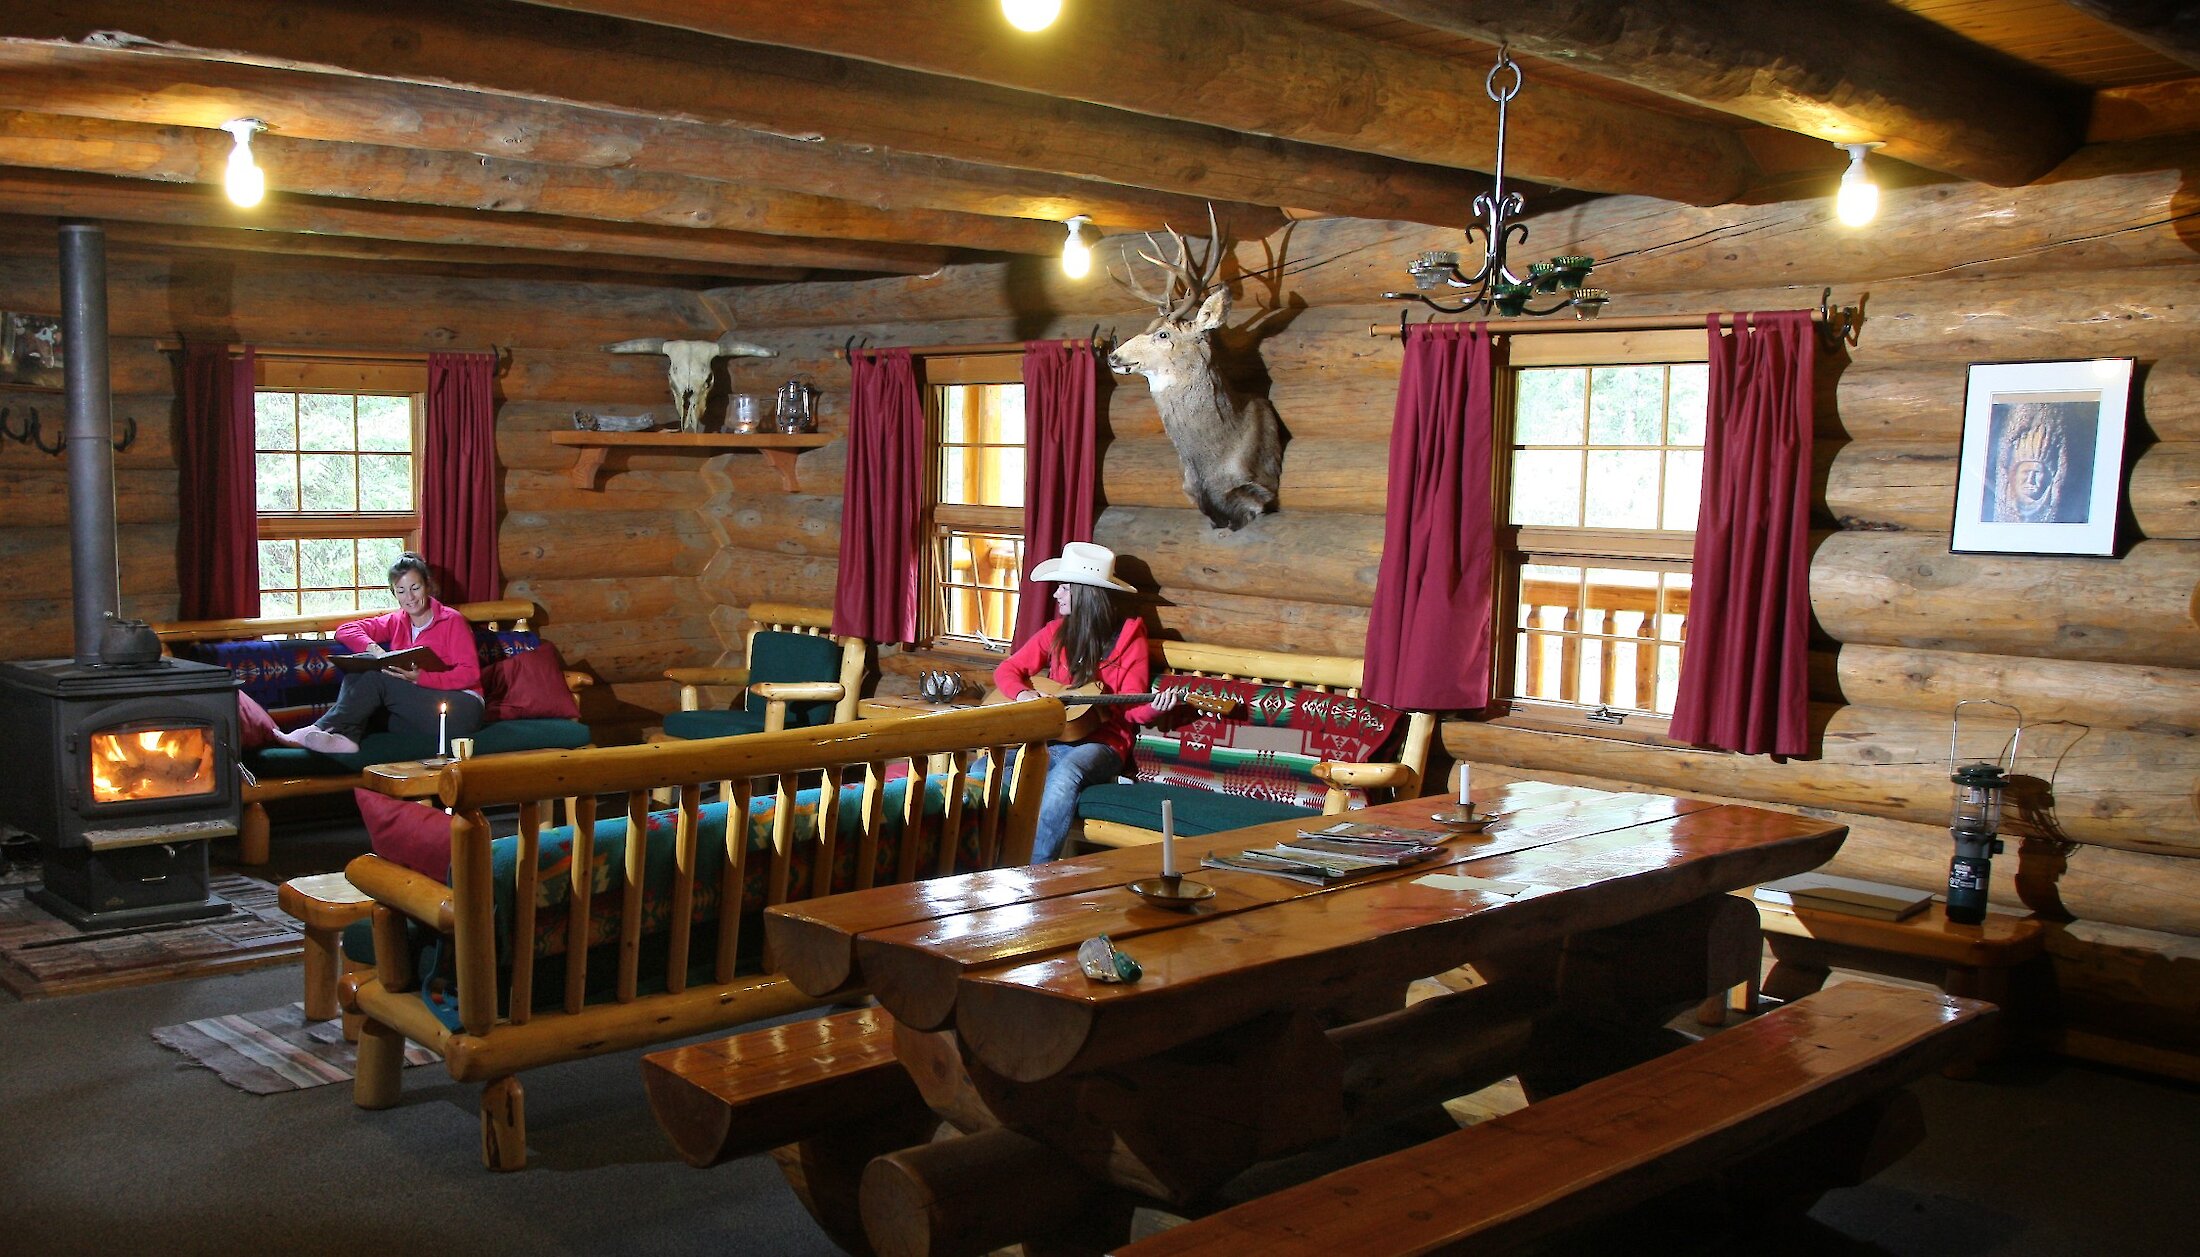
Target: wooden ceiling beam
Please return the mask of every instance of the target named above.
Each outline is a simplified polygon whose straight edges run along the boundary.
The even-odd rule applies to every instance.
[[[929,210],[1060,222],[1084,212],[1105,230],[1149,230],[1204,219],[1201,199],[1144,188],[775,135],[735,128],[545,103],[413,83],[71,45],[0,41],[0,108],[209,129],[232,117],[253,116],[268,122],[274,137],[380,144],[596,169],[621,169],[719,180],[736,174],[744,185],[799,190],[892,211]],[[1264,234],[1283,220],[1273,209],[1225,202],[1217,210],[1247,234]]]
[[[1834,142],[1880,141],[1886,157],[1997,186],[2020,186],[2052,169],[2084,142],[2088,95],[1888,4],[1843,0],[1771,5],[1761,0],[1478,0],[1357,0],[1400,18],[1469,38],[1509,41],[1515,49],[1768,125]]]
[[[1215,0],[1124,0],[1068,5],[1052,27],[1036,36],[1015,31],[990,4],[912,5],[903,0],[805,0],[800,5],[697,4],[690,0],[525,0],[546,7],[655,23],[723,37],[794,48],[1261,135],[1467,169],[1492,169],[1495,108],[1481,88],[1486,67]],[[1732,200],[1748,187],[1757,173],[1732,128],[1641,110],[1546,81],[1519,95],[1509,108],[1507,166],[1520,178],[1587,191],[1639,193],[1704,205]]]
[[[2111,25],[2134,40],[2188,67],[2200,69],[2200,7],[2187,0],[2064,0],[2069,6]]]
[[[542,215],[485,213],[426,206],[386,207],[370,203],[320,200],[278,193],[250,210],[236,208],[215,187],[163,185],[142,180],[0,167],[0,208],[16,213],[369,238],[439,244],[546,250],[584,260],[593,253],[676,259],[707,273],[719,266],[766,266],[888,274],[928,273],[948,261],[948,251],[915,246],[849,245],[711,230],[624,226]]]
[[[298,139],[270,133],[256,138],[253,146],[271,190],[355,200],[433,205],[497,212],[527,212],[685,228],[731,228],[777,236],[955,246],[985,251],[1043,255],[1060,251],[1063,233],[1058,224],[933,211],[890,212],[804,193],[752,191],[720,181],[625,170],[598,171],[424,150]],[[0,164],[213,185],[221,184],[232,142],[224,131],[24,112],[0,107]]]
[[[54,40],[464,88],[508,97],[748,129],[1161,190],[1212,200],[1380,219],[1456,224],[1488,179],[1461,170],[1237,133],[812,54],[706,39],[661,27],[508,5],[451,5],[422,0],[321,0],[309,8],[279,0],[13,0],[0,14],[0,39]]]

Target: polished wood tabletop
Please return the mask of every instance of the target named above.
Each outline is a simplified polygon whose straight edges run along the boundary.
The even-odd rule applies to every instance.
[[[1120,849],[1046,864],[864,891],[773,907],[765,920],[771,962],[813,996],[866,988],[910,1031],[953,1031],[968,1058],[1005,1081],[1034,1082],[1154,1056],[1273,1011],[1344,1006],[1355,994],[1450,969],[1498,950],[1514,950],[1644,918],[1732,890],[1818,867],[1837,851],[1845,826],[1769,810],[1665,796],[1520,781],[1477,794],[1478,808],[1497,819],[1484,833],[1452,837],[1439,860],[1340,884],[1314,885],[1259,874],[1197,867],[1205,853],[1269,845],[1340,818],[1426,829],[1450,800],[1427,799],[1177,841],[1179,865],[1216,892],[1189,912],[1152,906],[1127,887],[1158,872],[1158,846]],[[1080,942],[1104,932],[1144,970],[1135,983],[1104,984],[1084,976],[1074,955]]]

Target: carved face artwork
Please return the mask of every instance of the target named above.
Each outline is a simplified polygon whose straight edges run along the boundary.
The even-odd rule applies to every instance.
[[[2084,522],[2089,486],[2074,485],[2070,454],[2069,416],[2062,412],[2067,403],[2021,402],[2010,405],[1997,424],[1996,439],[1989,453],[1988,480],[1989,491],[1982,514],[1983,522],[2012,523]]]

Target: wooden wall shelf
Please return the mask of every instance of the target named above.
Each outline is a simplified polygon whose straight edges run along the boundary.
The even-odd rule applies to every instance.
[[[550,433],[553,444],[578,448],[578,458],[571,472],[572,483],[581,489],[595,490],[606,456],[615,448],[649,448],[699,451],[708,455],[727,450],[749,449],[757,451],[779,472],[787,493],[797,492],[796,461],[799,451],[822,447],[836,438],[829,433],[796,434],[762,433],[748,434],[668,432],[608,432],[575,430]]]

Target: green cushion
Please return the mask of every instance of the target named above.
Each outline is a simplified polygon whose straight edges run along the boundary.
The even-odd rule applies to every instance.
[[[249,752],[243,762],[256,777],[270,778],[351,775],[372,764],[417,760],[436,754],[436,740],[431,736],[407,735],[385,730],[366,734],[357,753],[327,754],[280,745]],[[549,749],[575,749],[587,746],[593,738],[588,726],[578,721],[552,718],[532,718],[502,721],[483,726],[476,734],[476,754]]]
[[[772,631],[757,632],[750,645],[749,682],[823,682],[839,680],[842,647],[830,637]],[[833,718],[835,702],[789,703],[785,727],[792,728],[829,724]],[[768,704],[751,689],[743,706],[762,721]]]
[[[706,739],[761,732],[765,724],[764,713],[741,710],[673,711],[664,717],[663,728],[667,736],[680,739]]]
[[[359,770],[335,758],[299,748],[278,745],[247,752],[243,759],[244,766],[258,779],[270,780],[304,777],[350,775]]]
[[[587,725],[575,720],[556,718],[522,718],[498,721],[484,726],[475,734],[475,754],[488,754],[519,751],[555,749],[579,749],[588,745],[593,735]]]
[[[1320,810],[1192,788],[1144,783],[1111,783],[1088,787],[1079,794],[1077,811],[1080,819],[1109,821],[1158,832],[1161,826],[1161,803],[1166,799],[1173,804],[1175,831],[1182,836],[1196,836],[1265,823],[1320,815]]]

